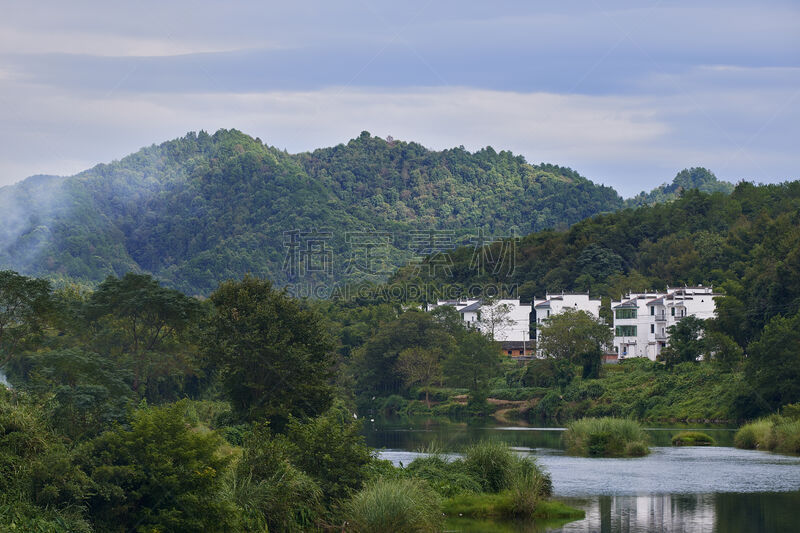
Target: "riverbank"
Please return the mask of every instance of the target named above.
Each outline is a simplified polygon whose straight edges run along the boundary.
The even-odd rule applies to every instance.
[[[526,366],[517,367],[513,361],[508,361],[504,376],[493,381],[484,409],[476,412],[467,406],[465,389],[444,388],[412,389],[409,399],[396,396],[373,399],[367,407],[371,413],[416,416],[449,416],[464,419],[491,416],[503,424],[540,424],[544,421],[563,423],[585,417],[606,417],[629,418],[652,423],[732,423],[736,421],[734,401],[742,386],[743,375],[737,371],[730,371],[713,364],[684,363],[668,369],[662,364],[638,358],[621,361],[617,364],[604,366],[599,379],[583,379],[577,372],[565,385],[547,377],[546,370],[533,368],[542,363],[533,360]],[[424,401],[426,391],[432,400],[430,408]]]

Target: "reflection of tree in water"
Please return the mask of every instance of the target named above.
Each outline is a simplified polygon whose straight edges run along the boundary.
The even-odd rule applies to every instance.
[[[728,532],[739,533],[752,532],[775,533],[782,532],[797,531],[800,524],[798,517],[798,508],[800,508],[800,491],[783,493],[753,493],[749,494],[735,493],[722,493],[715,496],[716,521],[714,531],[719,533]]]

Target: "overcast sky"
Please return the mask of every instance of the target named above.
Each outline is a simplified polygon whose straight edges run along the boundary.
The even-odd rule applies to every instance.
[[[671,180],[679,169],[705,165],[722,179],[773,182],[800,178],[798,160],[800,125],[800,5],[790,2],[509,2],[421,1],[291,2],[178,0],[167,2],[4,2],[0,22],[0,186],[40,173],[67,175],[192,131],[234,127],[292,153],[348,141],[365,129],[378,136],[417,141],[433,149],[462,145],[472,150],[488,145],[524,155],[531,162],[550,162],[574,168],[592,180],[613,186],[626,196]]]

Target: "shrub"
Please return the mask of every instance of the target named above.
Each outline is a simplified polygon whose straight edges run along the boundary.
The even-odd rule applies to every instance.
[[[632,420],[604,417],[602,418],[586,418],[570,423],[562,436],[567,452],[572,455],[595,457],[612,457],[641,456],[649,453],[648,443],[650,439],[638,423]]]
[[[746,449],[768,449],[769,435],[772,425],[770,421],[766,419],[762,419],[747,424],[739,429],[735,435],[734,440],[735,447]]]
[[[671,442],[673,446],[712,446],[715,444],[715,440],[710,436],[704,433],[695,431],[685,431],[677,434],[672,437]]]
[[[381,410],[385,415],[390,416],[403,413],[408,405],[408,401],[400,395],[391,395],[385,399],[382,405]]]
[[[495,493],[507,488],[511,482],[517,458],[506,444],[496,441],[480,441],[467,447],[464,452],[464,465],[468,472],[478,479],[484,491]]]
[[[390,479],[382,478],[366,486],[346,503],[346,515],[353,531],[360,533],[381,533],[390,531],[398,533],[427,532],[440,531],[443,520],[440,497],[424,481],[413,479]]]
[[[481,492],[482,487],[478,479],[469,473],[464,466],[463,460],[448,462],[441,455],[433,455],[429,457],[420,457],[411,462],[404,471],[409,476],[425,480],[436,492],[445,497],[451,497],[457,494]]]
[[[800,454],[800,420],[793,420],[785,419],[773,426],[771,442],[772,446],[771,450],[781,453]]]
[[[322,491],[315,481],[291,464],[292,446],[283,439],[274,439],[266,428],[260,427],[246,438],[242,455],[229,478],[227,485],[228,494],[241,510],[241,519],[244,531],[302,531],[312,523],[320,510]]]

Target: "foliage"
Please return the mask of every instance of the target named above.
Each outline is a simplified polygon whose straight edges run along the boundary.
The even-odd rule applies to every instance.
[[[728,182],[718,180],[713,173],[702,167],[681,170],[670,184],[663,184],[648,193],[642,192],[625,202],[627,207],[635,207],[675,200],[686,190],[695,189],[707,193],[719,192],[729,194],[734,190],[734,185]]]
[[[522,157],[488,148],[472,153],[460,148],[433,152],[414,142],[388,141],[364,133],[347,143],[293,156],[235,130],[220,130],[211,135],[203,131],[147,148],[109,164],[102,164],[69,178],[32,178],[0,191],[0,265],[35,276],[54,274],[93,281],[131,271],[149,273],[190,295],[211,293],[221,280],[239,279],[248,273],[284,284],[293,277],[286,266],[285,232],[338,230],[324,245],[337,257],[329,271],[297,272],[296,278],[311,282],[357,279],[383,279],[394,268],[411,259],[410,232],[449,229],[464,243],[481,228],[507,235],[514,226],[524,233],[545,228],[563,227],[595,214],[620,208],[623,201],[612,188],[594,184],[571,169],[550,165],[530,165]],[[389,240],[382,260],[369,266],[345,238],[345,232],[365,232],[395,233],[400,238]]]
[[[546,319],[541,327],[540,338],[537,346],[547,357],[566,360],[572,362],[580,362],[582,354],[600,352],[611,343],[612,335],[608,326],[604,324],[587,312],[580,310],[565,309],[562,313],[555,314]]]
[[[800,420],[776,415],[751,422],[741,427],[735,435],[734,440],[736,447],[747,449],[756,449],[788,454],[800,454]]]
[[[361,533],[381,533],[390,531],[401,533],[432,532],[440,531],[442,524],[441,499],[425,482],[417,479],[397,478],[393,479],[381,478],[369,485],[353,496],[346,506],[346,514],[349,524],[353,531]]]
[[[321,512],[322,491],[316,481],[292,464],[294,449],[287,441],[274,438],[265,426],[259,426],[245,440],[242,453],[235,466],[226,487],[232,499],[241,510],[241,527],[243,531],[303,531],[308,529]]]
[[[19,351],[27,346],[41,332],[52,305],[50,282],[42,279],[34,279],[19,275],[18,273],[6,270],[0,272],[0,369]]]
[[[329,383],[332,361],[333,345],[325,330],[321,317],[315,311],[304,308],[284,292],[275,290],[270,282],[247,276],[240,282],[226,281],[211,295],[214,311],[204,329],[203,346],[209,360],[217,367],[235,412],[247,420],[267,420],[278,430],[282,429],[290,416],[303,417],[322,413],[330,404],[333,393]]]
[[[672,437],[671,442],[673,446],[712,446],[715,444],[715,440],[710,436],[704,433],[695,431],[685,431],[677,434]]]
[[[759,408],[761,412],[772,412],[782,406],[800,401],[800,312],[789,319],[778,315],[769,321],[758,340],[751,343],[747,350],[748,356],[745,368],[748,383],[752,386],[752,403]]]
[[[184,375],[193,373],[195,369],[190,354],[186,353],[185,346],[190,345],[187,336],[190,326],[196,323],[201,311],[199,302],[175,290],[161,287],[158,281],[147,275],[128,273],[120,279],[110,276],[92,293],[85,305],[84,314],[92,334],[91,345],[98,351],[111,355],[118,364],[131,368],[132,374],[132,388],[140,395],[152,400],[160,399],[158,392],[160,381],[178,371]]]
[[[414,347],[403,350],[398,356],[397,363],[399,372],[404,376],[407,386],[418,384],[425,386],[425,396],[426,406],[430,408],[429,388],[437,381],[442,382],[442,366],[441,361],[443,357],[442,353],[437,350],[428,350],[418,347]]]
[[[602,418],[585,418],[571,422],[562,436],[562,439],[568,454],[590,457],[626,457],[647,455],[649,451],[647,444],[650,439],[638,423],[632,420],[604,417]]]
[[[74,453],[59,436],[48,429],[36,405],[30,404],[24,396],[11,394],[0,388],[0,522],[5,526],[22,531],[74,531],[87,532],[92,530],[82,514],[82,506],[90,491],[89,481],[84,473],[74,466]]]
[[[667,367],[671,367],[682,362],[690,362],[695,361],[706,352],[706,344],[703,336],[705,328],[704,323],[705,321],[694,316],[690,315],[682,318],[675,325],[668,327],[669,339],[669,344],[662,351],[659,358],[666,363]]]
[[[360,488],[366,475],[366,469],[373,459],[373,452],[366,444],[361,431],[361,424],[354,420],[353,413],[340,400],[333,404],[329,410],[316,418],[304,421],[292,418],[288,424],[286,438],[294,445],[293,464],[312,477],[320,486],[326,501],[344,498],[353,491]]]
[[[469,405],[473,412],[485,412],[486,408],[485,404],[489,389],[489,381],[499,372],[500,356],[499,345],[478,331],[474,330],[464,330],[458,338],[458,349],[450,352],[444,363],[445,372],[451,385],[463,386],[469,388]]]
[[[92,482],[92,493],[87,502],[92,522],[102,531],[226,531],[232,519],[233,508],[229,501],[220,497],[224,472],[230,460],[220,455],[222,439],[214,433],[190,427],[184,419],[187,403],[179,402],[170,406],[141,408],[133,413],[129,429],[119,426],[104,433],[84,445],[78,453],[82,465]]]

